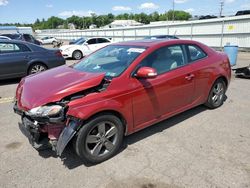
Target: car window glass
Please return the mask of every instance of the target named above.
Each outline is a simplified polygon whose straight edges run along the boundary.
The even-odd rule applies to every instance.
[[[97,40],[98,42],[96,43],[105,43],[109,42],[107,39],[103,38],[98,38]]]
[[[125,46],[115,46],[111,45],[113,46],[108,46],[99,50],[88,56],[78,63],[73,66],[76,69],[80,71],[86,72],[105,73],[106,78],[107,77],[111,77],[111,78],[119,76],[122,72],[126,70],[130,65],[139,55],[145,51],[145,47]]]
[[[20,52],[20,48],[15,44],[9,43],[0,43],[0,53],[7,53]]]
[[[89,44],[96,44],[96,39],[91,39],[86,42]]]
[[[158,74],[161,74],[177,68],[181,66],[185,65],[185,60],[183,50],[181,46],[180,45],[177,45],[173,46],[163,47],[159,49],[158,49],[145,58],[140,64],[141,67],[144,66],[155,68]]]
[[[29,35],[23,35],[25,39],[25,41],[30,42],[34,42],[33,38]]]
[[[189,57],[189,61],[192,62],[203,58],[207,56],[206,53],[197,46],[193,45],[188,45]]]
[[[31,51],[26,45],[22,44],[17,44],[18,47],[20,52],[24,52]]]

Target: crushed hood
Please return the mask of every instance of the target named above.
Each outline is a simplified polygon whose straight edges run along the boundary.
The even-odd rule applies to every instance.
[[[29,76],[22,80],[17,89],[17,99],[19,108],[24,110],[28,110],[48,103],[59,101],[63,98],[69,95],[73,94],[77,92],[87,90],[85,89],[91,88],[100,84],[103,79],[105,75],[104,73],[90,73],[78,71],[74,69],[67,66],[60,66],[60,67],[49,70],[35,75]]]

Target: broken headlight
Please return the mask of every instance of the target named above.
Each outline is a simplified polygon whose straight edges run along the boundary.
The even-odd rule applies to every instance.
[[[54,117],[58,115],[62,112],[63,108],[62,106],[58,105],[53,105],[49,106],[43,106],[37,107],[32,109],[25,113],[30,116],[41,117]]]

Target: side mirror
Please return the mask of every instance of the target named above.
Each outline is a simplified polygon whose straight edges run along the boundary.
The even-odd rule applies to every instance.
[[[140,68],[139,68],[135,76],[138,78],[155,78],[157,76],[157,72],[154,68],[148,67],[142,67]]]

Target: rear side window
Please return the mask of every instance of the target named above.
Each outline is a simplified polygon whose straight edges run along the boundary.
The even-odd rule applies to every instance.
[[[31,51],[26,45],[22,44],[17,44],[18,48],[19,46],[19,51],[22,52],[26,52]]]
[[[105,43],[109,42],[107,39],[103,38],[98,38],[97,40],[98,42],[96,43]]]
[[[188,50],[189,62],[193,62],[197,60],[201,59],[207,56],[207,54],[199,47],[195,45],[189,45],[187,46]]]
[[[91,39],[86,42],[89,44],[96,44],[96,39],[94,38],[95,39]]]

